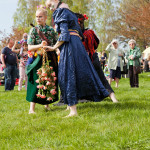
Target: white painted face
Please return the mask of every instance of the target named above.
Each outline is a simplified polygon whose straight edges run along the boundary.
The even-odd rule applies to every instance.
[[[46,17],[42,11],[37,11],[36,14],[36,21],[38,25],[40,25],[44,26],[46,23],[47,15]]]
[[[59,2],[58,0],[47,0],[46,3],[46,7],[50,9],[51,11],[55,11]]]

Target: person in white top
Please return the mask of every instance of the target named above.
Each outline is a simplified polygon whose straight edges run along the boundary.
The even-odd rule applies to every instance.
[[[108,66],[108,67],[110,70],[110,75],[109,84],[111,85],[113,78],[116,82],[116,87],[118,88],[119,81],[121,78],[121,71],[123,71],[123,65],[122,60],[123,56],[123,52],[119,47],[119,43],[117,39],[115,39],[107,46],[106,50],[109,51]]]

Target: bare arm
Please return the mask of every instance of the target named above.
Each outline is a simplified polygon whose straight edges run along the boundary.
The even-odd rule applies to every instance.
[[[20,51],[20,49],[15,50],[17,49],[13,50],[12,48],[12,52],[17,53],[21,52]]]
[[[54,49],[57,53],[57,48],[58,48],[65,42],[63,41],[57,41],[57,42],[53,47],[49,46],[45,46],[42,48],[47,49],[49,50],[47,51],[54,51]]]
[[[19,41],[15,41],[15,43],[13,47],[12,48],[12,52],[17,53],[21,52],[20,51],[20,49],[17,49],[16,51],[16,46],[18,42]]]
[[[55,50],[57,55],[60,56],[60,50],[58,48]]]
[[[3,54],[1,54],[1,59],[3,66],[3,68],[6,68],[6,65],[4,59],[5,55]]]
[[[28,50],[31,51],[36,51],[40,48],[42,48],[42,45],[40,44],[38,45],[28,45]]]
[[[46,45],[47,45],[47,42],[46,41],[42,41],[42,43],[38,45],[28,45],[28,50],[30,51],[34,51],[32,52],[36,51]]]
[[[111,43],[106,47],[106,51],[110,51],[111,49],[112,44]]]
[[[55,44],[53,48],[54,48],[54,50],[60,47],[64,42],[65,41],[57,41],[57,43]]]

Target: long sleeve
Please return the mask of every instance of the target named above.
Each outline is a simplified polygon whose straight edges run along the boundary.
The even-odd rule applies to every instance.
[[[107,51],[110,51],[111,49],[111,42],[106,48]]]
[[[128,50],[125,55],[127,60],[129,60],[130,51]]]
[[[133,56],[135,60],[136,59],[137,59],[141,57],[141,55],[140,48],[136,47],[136,51]]]
[[[62,22],[59,24],[60,32],[61,32],[59,37],[58,40],[59,41],[64,41],[68,42],[70,38],[70,34],[68,30],[68,24],[66,22]]]
[[[64,41],[68,42],[70,38],[70,34],[68,30],[68,21],[67,14],[65,9],[59,9],[55,11],[53,15],[54,21],[56,25],[56,30],[59,34],[60,33],[58,40],[59,41]]]

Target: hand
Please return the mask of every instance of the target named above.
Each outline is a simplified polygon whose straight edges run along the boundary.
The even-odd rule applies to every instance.
[[[134,59],[133,55],[130,55],[129,57],[132,61]]]
[[[18,44],[18,40],[15,40],[15,45]]]
[[[47,42],[46,41],[42,41],[41,46],[42,47],[47,45]]]
[[[44,49],[48,51],[54,51],[55,50],[54,47],[48,46],[43,46],[43,50]]]
[[[131,59],[131,55],[130,54],[129,59]]]
[[[123,56],[120,52],[118,55],[119,56]]]
[[[134,58],[132,55],[130,59],[133,60]]]
[[[59,57],[60,56],[60,52],[58,48],[56,49],[56,53]]]
[[[6,68],[6,66],[7,65],[3,64],[3,68]]]

